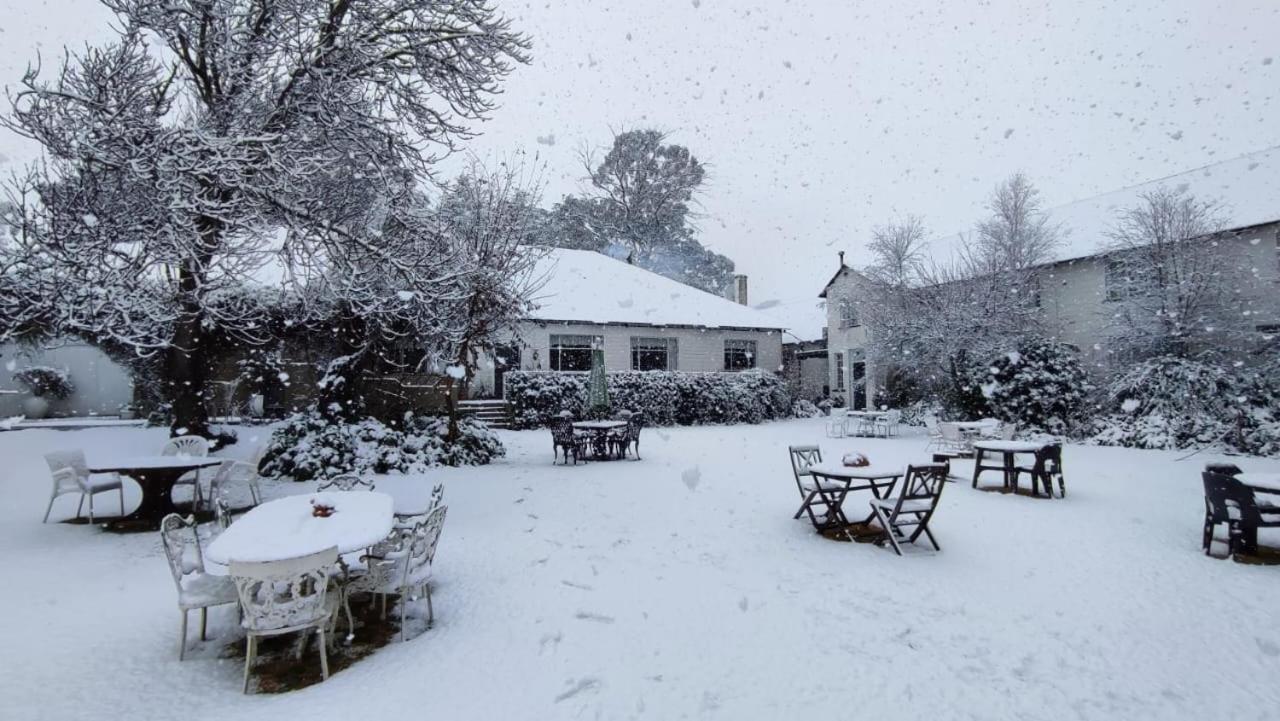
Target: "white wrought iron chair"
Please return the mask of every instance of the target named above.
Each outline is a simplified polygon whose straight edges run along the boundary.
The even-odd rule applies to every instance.
[[[319,481],[316,491],[372,491],[376,488],[372,481],[353,474],[342,474]]]
[[[938,423],[938,427],[941,438],[941,444],[946,450],[961,453],[968,453],[972,452],[971,440],[963,433],[959,427],[951,423]]]
[[[76,518],[80,517],[85,498],[89,499],[89,514],[90,524],[95,521],[93,498],[95,494],[115,490],[119,492],[120,516],[124,516],[123,483],[118,474],[105,474],[94,477],[89,471],[84,454],[81,450],[52,451],[44,456],[51,473],[52,481],[51,494],[42,523],[47,523],[54,501],[61,495],[73,493],[80,494],[80,501],[77,508]]]
[[[425,511],[418,513],[395,513],[395,530],[410,530],[418,524],[426,521],[431,511],[442,504],[444,489],[444,484],[436,484],[432,490],[429,503]]]
[[[423,522],[398,537],[394,536],[380,548],[365,556],[366,566],[364,573],[352,579],[347,586],[347,594],[361,593],[380,594],[383,598],[383,613],[385,617],[385,599],[388,594],[398,594],[400,598],[400,641],[406,640],[405,621],[409,602],[418,599],[414,592],[423,591],[428,605],[428,628],[433,622],[434,617],[430,587],[431,568],[448,507],[441,505],[434,508]]]
[[[236,603],[237,595],[235,585],[229,577],[206,574],[196,523],[193,518],[184,518],[176,514],[170,514],[162,520],[160,532],[162,543],[178,593],[178,603],[182,618],[179,649],[180,660],[184,660],[186,643],[189,611],[198,608],[201,612],[200,639],[206,640],[207,622],[207,609],[212,606]]]
[[[191,458],[203,458],[209,456],[209,445],[207,439],[194,435],[186,435],[173,438],[167,441],[161,452],[162,456],[173,456]],[[175,482],[173,486],[192,486],[193,510],[201,507],[203,498],[200,469],[197,469],[189,473],[185,474]]]
[[[1000,427],[998,431],[998,437],[1002,440],[1014,440],[1018,429],[1017,425],[1009,422],[1005,422]]]
[[[232,562],[229,567],[243,612],[242,626],[246,632],[246,657],[244,673],[244,692],[248,693],[251,670],[259,638],[313,630],[317,633],[323,680],[328,678],[326,632],[335,614],[338,594],[329,594],[330,578],[338,558],[338,550],[336,546],[309,555],[276,561],[260,562]]]

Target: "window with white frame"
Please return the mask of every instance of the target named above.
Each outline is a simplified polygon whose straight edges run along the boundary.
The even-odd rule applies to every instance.
[[[754,368],[756,363],[756,341],[731,339],[724,342],[724,370],[733,371]]]
[[[550,341],[549,366],[551,370],[562,371],[588,371],[591,367],[591,357],[593,348],[602,345],[602,336],[588,335],[551,334]]]
[[[631,337],[631,369],[639,371],[668,370],[676,370],[678,353],[677,339],[672,338]]]

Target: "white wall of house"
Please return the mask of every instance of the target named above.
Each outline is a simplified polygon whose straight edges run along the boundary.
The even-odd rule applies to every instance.
[[[611,371],[632,370],[632,338],[675,339],[676,356],[673,370],[699,372],[724,371],[725,340],[754,341],[756,349],[753,367],[773,372],[780,371],[782,362],[782,332],[778,329],[746,330],[611,324],[566,323],[545,321],[522,321],[512,341],[520,346],[519,370],[551,370],[551,336],[556,335],[598,336],[602,339],[606,368]],[[482,360],[472,385],[472,395],[491,393],[494,387],[494,373],[491,357]]]
[[[0,346],[0,389],[18,392],[0,394],[0,417],[22,415],[22,401],[29,396],[27,389],[12,379],[13,373],[28,366],[50,366],[67,370],[75,390],[68,399],[62,400],[48,398],[50,417],[101,415],[117,415],[123,405],[129,404],[133,398],[132,380],[129,372],[95,347],[81,343],[69,343],[59,347],[43,350],[8,344]]]
[[[1106,257],[1091,256],[1047,265],[1041,268],[1040,303],[1046,328],[1062,341],[1080,349],[1083,362],[1096,373],[1119,361],[1113,357],[1111,339],[1125,330],[1116,321],[1117,303],[1107,300]],[[1215,242],[1225,261],[1222,284],[1240,297],[1242,312],[1248,312],[1247,323],[1259,330],[1280,334],[1280,222],[1248,229]],[[842,362],[847,389],[851,363],[866,352],[867,332],[863,325],[847,326],[842,321],[841,301],[848,299],[856,304],[861,296],[857,288],[861,275],[846,268],[835,276],[827,290],[829,376],[833,395],[850,396],[838,386],[837,357]],[[874,387],[880,380],[879,370],[867,365],[869,386]]]
[[[862,276],[850,268],[843,268],[832,281],[826,292],[828,367],[828,384],[831,396],[843,398],[848,407],[865,408],[873,399],[879,384],[879,375],[873,363],[866,357],[867,329],[861,322],[863,313],[858,285],[862,280]],[[863,404],[855,405],[853,383],[858,362],[863,364],[866,386]],[[844,306],[847,302],[853,304],[854,312],[852,316],[846,315]]]

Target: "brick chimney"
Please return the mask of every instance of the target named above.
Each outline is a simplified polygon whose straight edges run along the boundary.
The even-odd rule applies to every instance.
[[[748,305],[748,276],[741,274],[734,275],[735,293],[735,299],[739,304]]]

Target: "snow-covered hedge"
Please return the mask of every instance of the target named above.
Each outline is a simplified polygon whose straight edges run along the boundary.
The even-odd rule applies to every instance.
[[[798,399],[793,403],[791,415],[796,418],[810,418],[825,416],[825,412],[812,402],[806,399]]]
[[[1189,359],[1165,356],[1140,363],[1113,381],[1106,391],[1105,413],[1094,422],[1092,441],[1100,444],[1152,449],[1219,448],[1262,455],[1280,455],[1280,385],[1275,368],[1249,368],[1211,358]]]
[[[993,414],[1002,420],[1015,423],[1022,429],[1037,429],[1060,435],[1073,423],[1084,408],[1092,388],[1075,349],[1066,345],[1039,338],[1028,338],[1019,343],[1017,350],[998,357],[990,366],[982,391]]]
[[[263,474],[302,481],[344,473],[402,473],[421,472],[433,466],[482,465],[506,453],[499,439],[484,423],[465,417],[459,420],[460,437],[452,444],[447,441],[448,419],[442,416],[417,416],[406,414],[402,430],[389,427],[372,418],[346,424],[328,420],[315,411],[290,416],[273,434],[262,468]]]
[[[729,423],[754,423],[789,417],[792,411],[791,399],[783,380],[776,374],[756,370],[736,373],[701,373],[674,371],[627,371],[608,374],[608,389],[613,408],[643,413],[646,423],[653,425],[683,425]],[[564,410],[580,418],[585,408],[587,374],[543,371],[509,372],[504,378],[506,398],[512,408],[513,421],[519,429],[544,426]]]

